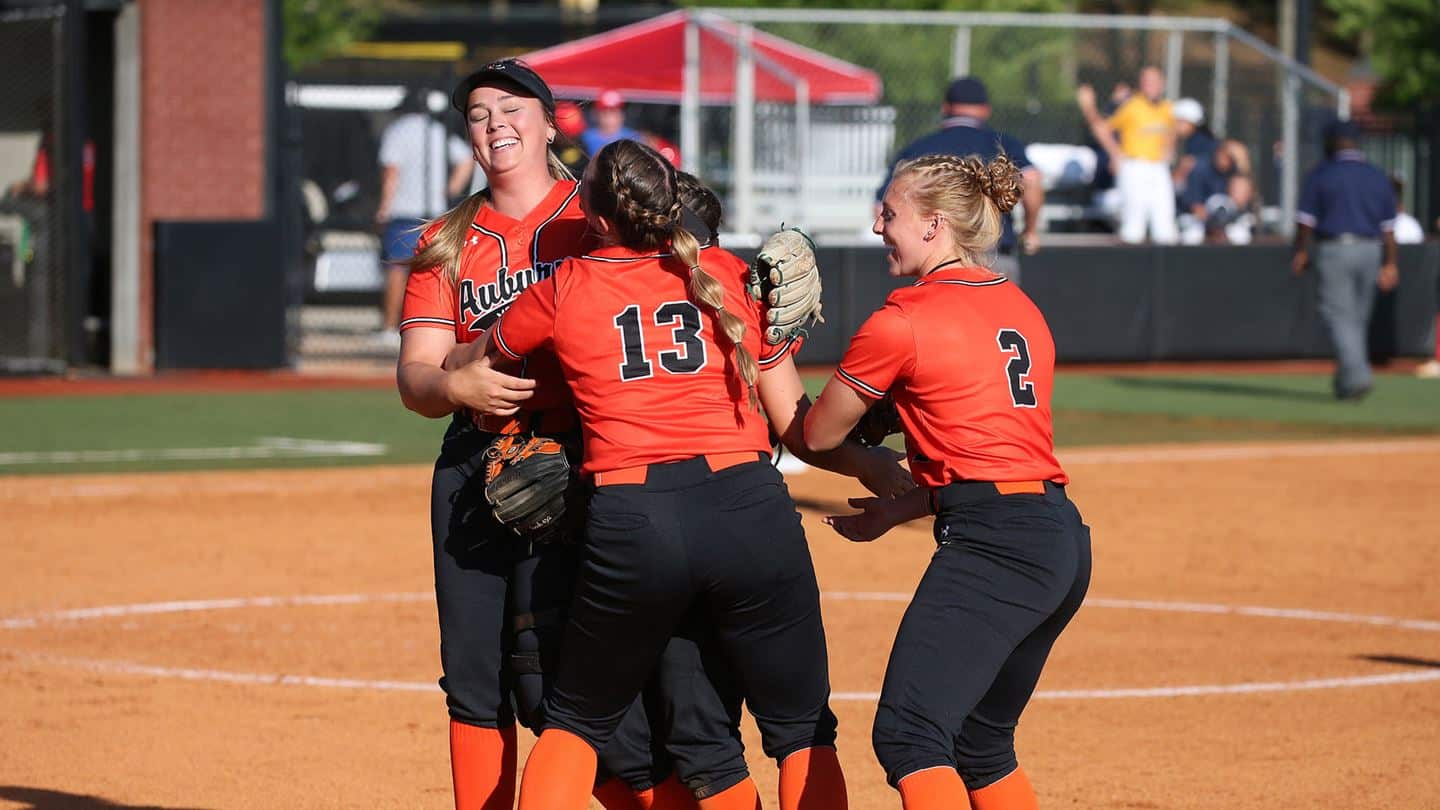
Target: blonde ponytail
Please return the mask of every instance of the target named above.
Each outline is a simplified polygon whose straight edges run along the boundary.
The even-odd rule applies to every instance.
[[[749,407],[756,411],[759,406],[756,388],[758,373],[758,365],[753,355],[743,344],[746,327],[742,319],[724,308],[724,287],[700,265],[698,240],[689,231],[677,224],[672,228],[671,241],[673,255],[689,269],[688,293],[693,301],[711,309],[715,314],[721,331],[730,342],[735,354],[735,364],[741,380],[747,391]]]

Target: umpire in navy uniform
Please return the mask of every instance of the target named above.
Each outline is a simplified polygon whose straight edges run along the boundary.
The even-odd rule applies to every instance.
[[[1299,277],[1312,262],[1311,242],[1316,242],[1312,261],[1318,276],[1319,310],[1330,335],[1337,361],[1333,392],[1339,400],[1362,399],[1372,388],[1372,374],[1368,359],[1367,331],[1377,288],[1387,292],[1398,284],[1397,249],[1392,229],[1398,212],[1389,178],[1379,169],[1367,162],[1358,147],[1359,129],[1350,121],[1335,121],[1324,130],[1326,158],[1306,176],[1299,200],[1292,272]]]
[[[953,79],[947,89],[942,110],[944,117],[940,129],[915,140],[898,153],[876,195],[877,212],[897,163],[930,154],[977,155],[987,163],[1003,151],[1022,173],[1025,228],[1018,240],[1009,213],[1002,216],[1002,232],[992,269],[1005,275],[1018,284],[1020,277],[1017,247],[1023,247],[1025,253],[1032,254],[1039,249],[1038,221],[1044,195],[1040,172],[1027,160],[1024,142],[1013,136],[990,129],[987,124],[991,111],[986,86],[973,76]]]

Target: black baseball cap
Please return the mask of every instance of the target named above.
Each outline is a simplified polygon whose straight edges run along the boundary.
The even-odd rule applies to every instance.
[[[986,87],[980,79],[967,76],[957,78],[951,81],[946,91],[945,102],[952,104],[970,104],[977,105],[988,104],[988,95]]]
[[[540,101],[546,110],[553,113],[556,105],[549,86],[534,70],[514,58],[489,63],[461,80],[452,92],[451,98],[452,106],[461,113],[465,113],[470,93],[477,87],[493,83],[506,85]]]
[[[1360,136],[1360,129],[1353,121],[1337,119],[1329,123],[1324,129],[1323,136],[1326,140],[1334,140],[1338,139],[1357,140]]]

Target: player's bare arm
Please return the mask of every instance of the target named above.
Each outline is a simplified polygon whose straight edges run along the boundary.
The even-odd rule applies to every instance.
[[[514,415],[521,403],[533,396],[535,381],[511,376],[494,369],[490,361],[483,356],[447,371],[446,364],[450,350],[457,348],[452,331],[439,329],[415,328],[404,331],[397,369],[397,386],[406,408],[429,418],[441,418],[461,407],[472,408],[482,413],[503,416]]]
[[[805,444],[812,452],[823,452],[840,446],[873,402],[864,398],[833,376],[827,383],[818,400],[804,417],[804,434]]]
[[[1108,121],[1101,116],[1097,107],[1093,87],[1083,83],[1077,90],[1077,102],[1094,138],[1110,158],[1112,165],[1118,166],[1124,159]]]
[[[858,479],[871,493],[886,498],[893,498],[914,488],[913,478],[897,461],[904,456],[883,447],[867,448],[853,441],[845,441],[832,450],[817,452],[806,447],[804,439],[805,415],[813,407],[791,357],[787,356],[770,367],[761,371],[758,382],[759,398],[772,427],[784,446],[807,464]]]
[[[1020,238],[1022,248],[1027,255],[1036,253],[1040,247],[1039,221],[1045,198],[1043,183],[1039,170],[1031,166],[1022,170],[1023,187],[1024,229]]]

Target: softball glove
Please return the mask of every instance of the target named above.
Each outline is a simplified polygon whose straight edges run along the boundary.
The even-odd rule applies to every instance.
[[[781,229],[765,241],[751,266],[748,285],[751,294],[764,305],[763,339],[770,345],[779,345],[798,334],[804,334],[805,328],[814,323],[823,323],[821,312],[821,281],[812,239],[797,228]]]
[[[902,432],[902,428],[898,412],[892,397],[887,394],[872,405],[860,419],[848,435],[849,438],[867,447],[879,446],[891,435]]]
[[[577,477],[573,474],[564,446],[554,439],[521,433],[497,436],[485,450],[485,497],[498,521],[513,530],[520,538],[537,545],[567,538],[572,521],[567,519],[567,503],[579,499]]]

